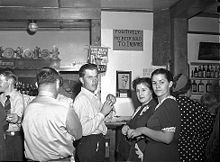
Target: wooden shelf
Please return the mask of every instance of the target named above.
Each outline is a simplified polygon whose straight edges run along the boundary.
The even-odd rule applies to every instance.
[[[191,80],[219,80],[219,78],[204,78],[192,77]]]
[[[8,68],[25,70],[39,69],[43,67],[48,66],[50,65],[52,60],[48,59],[49,60],[43,59],[10,59],[0,58],[0,68]]]

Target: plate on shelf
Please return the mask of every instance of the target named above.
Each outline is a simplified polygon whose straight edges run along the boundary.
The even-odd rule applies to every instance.
[[[11,48],[6,48],[2,54],[2,57],[7,58],[13,58],[14,54],[14,50]]]
[[[25,49],[23,53],[23,57],[26,58],[32,58],[33,56],[33,51],[32,51],[29,49]]]
[[[41,58],[46,59],[50,58],[50,51],[47,49],[43,49],[40,54]]]

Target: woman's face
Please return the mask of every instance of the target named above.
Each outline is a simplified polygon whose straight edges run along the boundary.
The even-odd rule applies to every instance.
[[[154,93],[158,96],[156,97],[158,97],[162,99],[170,95],[170,89],[172,86],[173,82],[171,81],[169,82],[166,77],[165,74],[155,74],[154,76],[153,74],[152,81],[152,85]]]
[[[137,85],[136,86],[136,94],[139,101],[142,105],[148,102],[152,99],[152,92],[148,87],[146,84],[142,83]]]

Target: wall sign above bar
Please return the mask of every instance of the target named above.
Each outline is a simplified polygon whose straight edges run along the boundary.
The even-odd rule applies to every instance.
[[[143,30],[136,30],[118,29],[114,29],[113,32],[113,50],[124,50],[143,51]]]
[[[106,47],[94,46],[90,46],[89,49],[89,62],[97,65],[98,66],[98,70],[101,72],[105,72],[107,67],[108,57],[108,48]]]

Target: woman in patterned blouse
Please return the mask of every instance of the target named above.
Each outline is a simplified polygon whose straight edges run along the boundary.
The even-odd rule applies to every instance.
[[[178,103],[181,114],[181,129],[179,141],[178,145],[178,149],[180,154],[180,159],[185,162],[194,161],[205,161],[205,151],[208,139],[212,130],[213,121],[214,119],[213,118],[206,108],[199,103],[190,99],[191,91],[191,81],[184,75],[180,74],[175,77],[174,78],[174,86],[173,93],[176,97],[176,100]]]

